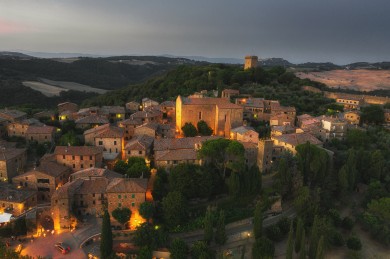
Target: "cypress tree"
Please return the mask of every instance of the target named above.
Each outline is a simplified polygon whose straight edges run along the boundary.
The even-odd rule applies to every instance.
[[[300,250],[299,259],[306,259],[306,243],[305,230],[303,229],[302,235],[302,239],[300,241]],[[300,240],[296,241],[299,242],[299,241]]]
[[[217,226],[215,237],[215,242],[220,245],[222,245],[226,243],[227,237],[225,229],[225,215],[223,210],[221,210],[218,217]]]
[[[101,236],[101,241],[100,248],[101,258],[104,259],[109,258],[113,251],[112,246],[113,248],[113,240],[111,226],[110,220],[110,216],[107,210],[105,210],[103,217],[102,227]]]
[[[292,259],[293,255],[294,246],[293,233],[293,222],[291,221],[289,233],[287,246],[286,255],[286,259]]]
[[[253,229],[254,235],[256,239],[260,238],[262,235],[263,216],[262,207],[260,201],[256,205],[254,215],[253,225]]]
[[[319,219],[317,215],[314,217],[314,221],[312,226],[310,238],[309,255],[310,258],[315,258],[315,257],[317,253],[317,249],[319,238]]]
[[[318,259],[323,259],[324,257],[325,250],[324,241],[324,236],[321,236],[321,237],[318,243],[317,247],[316,256],[315,258]]]
[[[295,238],[295,252],[297,253],[299,252],[301,248],[301,244],[302,236],[304,231],[304,227],[303,222],[301,218],[298,218],[297,222],[297,226]]]
[[[210,207],[208,207],[208,208],[205,215],[204,222],[204,240],[209,244],[213,238],[213,220],[212,213]]]

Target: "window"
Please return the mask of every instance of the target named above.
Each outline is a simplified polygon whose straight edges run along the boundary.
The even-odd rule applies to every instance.
[[[139,151],[139,155],[142,155],[142,151]]]
[[[47,139],[47,136],[45,136],[45,139]]]
[[[98,144],[99,145],[103,145],[103,141],[99,141]]]
[[[75,160],[75,156],[72,156],[72,160]]]
[[[135,198],[135,194],[132,194],[132,198]]]
[[[121,199],[121,195],[119,193],[118,198],[119,199]]]
[[[83,160],[83,156],[80,156],[80,160]]]
[[[75,164],[73,164],[73,168],[75,168]]]
[[[117,141],[114,141],[114,145],[117,145]]]
[[[91,163],[90,165],[91,169],[93,166]]]
[[[90,156],[89,159],[92,160],[92,156]]]
[[[200,121],[202,118],[202,112],[199,112],[199,113],[198,117]]]
[[[65,155],[63,155],[63,159],[65,159]]]
[[[129,154],[132,152],[129,150],[128,153]]]
[[[84,168],[84,165],[82,164],[79,166],[82,168]]]
[[[133,202],[131,204],[133,208],[135,205],[135,203]]]
[[[94,192],[93,197],[95,197],[95,193]]]
[[[118,204],[119,209],[122,205],[121,203],[118,203]]]

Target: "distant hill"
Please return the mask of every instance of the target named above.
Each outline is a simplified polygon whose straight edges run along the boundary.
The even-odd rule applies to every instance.
[[[2,79],[16,79],[22,81],[35,81],[40,78],[45,78],[57,81],[65,81],[88,85],[92,87],[109,90],[116,89],[132,84],[141,82],[154,76],[163,74],[172,69],[178,65],[187,64],[195,64],[198,62],[182,58],[174,58],[147,56],[128,56],[97,58],[77,58],[69,62],[62,62],[59,60],[34,58],[26,59],[17,59],[13,57],[7,58],[4,56],[0,61],[0,74]]]
[[[1,51],[0,52],[0,59],[29,59],[34,57],[21,53],[17,52]]]

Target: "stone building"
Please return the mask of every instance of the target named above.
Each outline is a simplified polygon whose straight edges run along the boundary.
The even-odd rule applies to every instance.
[[[272,126],[271,129],[271,137],[278,136],[285,134],[287,134],[296,133],[297,129],[294,127],[288,124],[287,125],[279,126]]]
[[[261,172],[266,172],[264,173],[270,172],[274,158],[273,145],[273,140],[269,139],[260,139],[258,143],[258,151],[257,164]]]
[[[125,146],[124,158],[127,159],[130,157],[141,157],[146,159],[150,159],[151,156],[154,139],[154,137],[151,137],[147,135],[138,135],[129,141]]]
[[[4,147],[0,147],[0,179],[3,181],[8,181],[10,182],[12,178],[18,175],[22,172],[23,172],[25,165],[26,165],[27,155],[26,149],[21,149],[9,147],[9,148]]]
[[[61,103],[57,105],[58,113],[60,114],[66,111],[68,111],[72,113],[77,112],[79,108],[77,104],[69,102],[63,102],[65,103]]]
[[[245,56],[244,70],[250,69],[252,68],[256,68],[258,64],[258,57],[256,56]]]
[[[353,111],[348,111],[344,112],[343,117],[349,124],[358,125],[360,122],[360,112],[355,110],[351,110]]]
[[[223,90],[222,90],[221,94],[221,98],[225,98],[229,100],[234,96],[238,96],[240,94],[239,90],[231,89],[225,89]]]
[[[128,113],[130,113],[130,114],[140,110],[140,106],[141,104],[137,102],[133,101],[131,101],[127,103],[126,102],[125,107]]]
[[[390,109],[384,109],[384,111],[385,123],[390,124]]]
[[[259,138],[259,134],[251,127],[247,126],[241,126],[231,130],[230,139],[236,140],[238,141],[255,143],[257,144]]]
[[[122,154],[122,150],[124,149],[124,132],[123,128],[118,127],[110,125],[104,128],[104,129],[94,136],[94,145],[98,147],[103,147],[103,157],[106,162],[111,160],[116,160],[117,158],[121,158]]]
[[[280,136],[276,136],[272,138],[275,146],[279,146],[295,155],[297,153],[296,148],[299,145],[304,144],[308,142],[311,144],[316,145],[322,147],[322,142],[312,135],[308,133],[293,133],[291,134],[285,134]]]
[[[88,215],[97,216],[101,216],[104,210],[107,209],[111,215],[112,211],[119,207],[128,207],[132,212],[131,222],[139,221],[140,217],[138,211],[139,206],[145,199],[148,179],[138,179],[120,178],[114,177],[116,173],[111,171],[104,171],[101,169],[91,169],[77,172],[75,177],[71,176],[73,180],[67,183],[53,193],[51,204],[51,208],[55,229],[67,228],[76,226],[80,218]],[[113,224],[117,222],[112,218]]]
[[[24,112],[23,112],[16,110],[5,109],[1,109],[0,112],[0,118],[2,118],[8,121],[8,122],[12,122],[21,121],[25,119],[27,119],[27,114]]]
[[[42,126],[29,126],[26,132],[25,137],[27,141],[42,143],[48,142],[53,143],[55,139],[56,128],[51,126],[47,126],[46,125]]]
[[[176,119],[175,111],[176,107],[176,105],[174,101],[166,101],[164,102],[163,102],[159,105],[161,110],[163,114],[163,122],[166,123],[174,123]]]
[[[159,104],[158,102],[153,100],[149,98],[143,98],[141,103],[143,111],[144,110],[150,108],[154,106],[158,106]]]
[[[186,163],[201,164],[201,160],[197,156],[197,151],[201,146],[204,141],[212,139],[216,139],[219,137],[213,136],[208,136],[204,137],[198,137],[176,138],[172,138],[158,139],[154,141],[154,153],[155,165],[158,167],[164,167],[169,168],[178,164],[182,163]]]
[[[26,133],[28,128],[31,126],[41,127],[45,125],[36,119],[32,118],[29,119],[25,119],[21,121],[17,121],[9,123],[7,126],[7,130],[8,136],[12,137],[13,136],[26,138]]]
[[[342,97],[336,98],[336,103],[340,104],[344,106],[344,109],[348,110],[352,110],[359,109],[362,104],[364,103],[363,98],[356,98],[350,97],[344,96],[346,97]]]
[[[159,128],[159,124],[150,122],[151,123],[146,123],[135,128],[134,131],[134,136],[146,135],[154,138],[157,137]]]
[[[137,120],[139,120],[143,123],[141,124],[153,122],[156,123],[161,123],[162,121],[163,114],[159,109],[155,109],[152,107],[153,108],[145,109],[142,111],[135,112],[134,114],[130,115],[130,119]]]
[[[56,146],[54,153],[57,163],[70,167],[75,172],[84,169],[94,167],[101,167],[103,159],[103,147],[85,146]]]
[[[148,179],[142,178],[116,178],[111,181],[107,187],[106,191],[107,201],[107,207],[110,214],[117,208],[129,208],[132,212],[129,227],[133,229],[142,221],[144,221],[139,214],[139,208],[142,203],[146,201],[146,195],[148,183]],[[118,224],[115,219],[112,218],[113,224]]]
[[[245,142],[239,141],[243,146],[245,151],[244,153],[245,163],[248,168],[253,167],[251,166],[257,165],[258,150],[257,143],[251,142]]]
[[[176,100],[176,131],[181,135],[183,134],[182,127],[187,123],[191,123],[196,127],[198,122],[202,120],[206,122],[209,127],[213,130],[213,134],[218,136],[229,137],[231,129],[242,125],[243,121],[243,109],[241,106],[231,103],[227,99],[221,98],[186,98],[178,96]]]
[[[0,213],[9,213],[16,217],[20,215],[31,208],[36,206],[37,202],[36,191],[24,189],[17,189],[13,186],[5,183],[0,183]]]
[[[110,180],[111,180],[115,178],[120,178],[124,176],[120,174],[111,170],[104,168],[96,168],[92,167],[92,168],[85,169],[72,173],[70,177],[70,181],[74,181],[77,179],[83,179],[87,180],[91,178],[92,177],[104,177]]]
[[[63,185],[67,182],[71,173],[71,169],[69,167],[61,165],[55,162],[49,161],[44,161],[36,168],[20,175],[16,176],[12,179],[13,184],[19,188],[27,189],[31,189],[37,191],[37,196],[38,200],[43,201],[50,201],[52,195],[55,190]]]
[[[118,126],[122,128],[124,128],[124,140],[126,141],[130,140],[134,136],[134,132],[135,128],[142,125],[143,124],[142,119],[138,119],[131,118],[118,122]]]
[[[83,129],[87,129],[96,127],[109,123],[109,121],[105,116],[97,115],[88,115],[90,116],[83,117],[75,121],[77,129],[78,128]]]
[[[125,113],[126,115],[125,108],[121,106],[102,106],[99,110],[99,114],[106,117],[111,123],[125,119]]]
[[[321,127],[322,129],[319,133],[319,137],[323,140],[329,140],[335,138],[342,140],[345,138],[347,130],[347,122],[338,118],[334,117],[322,116],[318,118],[321,120]]]

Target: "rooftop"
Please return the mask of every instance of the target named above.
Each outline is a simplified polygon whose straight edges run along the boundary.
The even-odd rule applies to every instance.
[[[12,159],[21,155],[25,153],[26,153],[26,149],[12,148],[0,147],[0,161],[6,161]]]
[[[309,142],[314,145],[321,145],[322,143],[321,141],[316,138],[312,135],[307,133],[294,133],[290,134],[286,134],[279,136],[273,137],[277,140],[281,142],[287,143],[293,146],[298,146],[296,145],[304,144],[307,142]]]
[[[109,179],[118,178],[122,177],[122,175],[116,172],[112,171],[108,169],[102,168],[98,168],[92,167],[94,168],[90,168],[78,171],[70,175],[73,180],[75,179],[82,178],[87,179],[90,177],[105,177]]]
[[[17,189],[13,186],[9,184],[5,183],[1,183],[3,184],[0,184],[0,201],[16,202],[19,203],[23,202],[30,197],[36,194],[36,191],[25,189]]]
[[[184,106],[185,105],[215,105],[219,107],[219,108],[228,109],[242,109],[242,107],[240,105],[234,104],[228,101],[227,99],[223,98],[183,98],[179,96],[178,98],[182,98]]]
[[[104,124],[109,123],[108,119],[106,117],[98,115],[90,115],[85,117],[84,117],[77,120],[76,121],[75,123],[78,124]]]
[[[95,155],[103,152],[103,148],[99,147],[89,146],[56,146],[54,153],[54,154],[59,155]]]
[[[242,126],[235,128],[230,131],[234,133],[244,134],[249,131],[255,131],[252,127],[248,126]]]
[[[154,141],[154,149],[155,151],[159,151],[173,149],[193,149],[195,148],[195,144],[199,144],[205,141],[212,139],[217,139],[221,137],[213,136],[198,136],[198,137],[176,138],[170,138],[158,139]]]
[[[51,126],[47,126],[46,125],[42,126],[29,126],[26,132],[26,134],[51,134],[55,132],[56,130],[56,128]]]
[[[145,193],[147,189],[148,181],[148,179],[142,178],[116,178],[111,181],[107,187],[106,192],[109,193]]]

